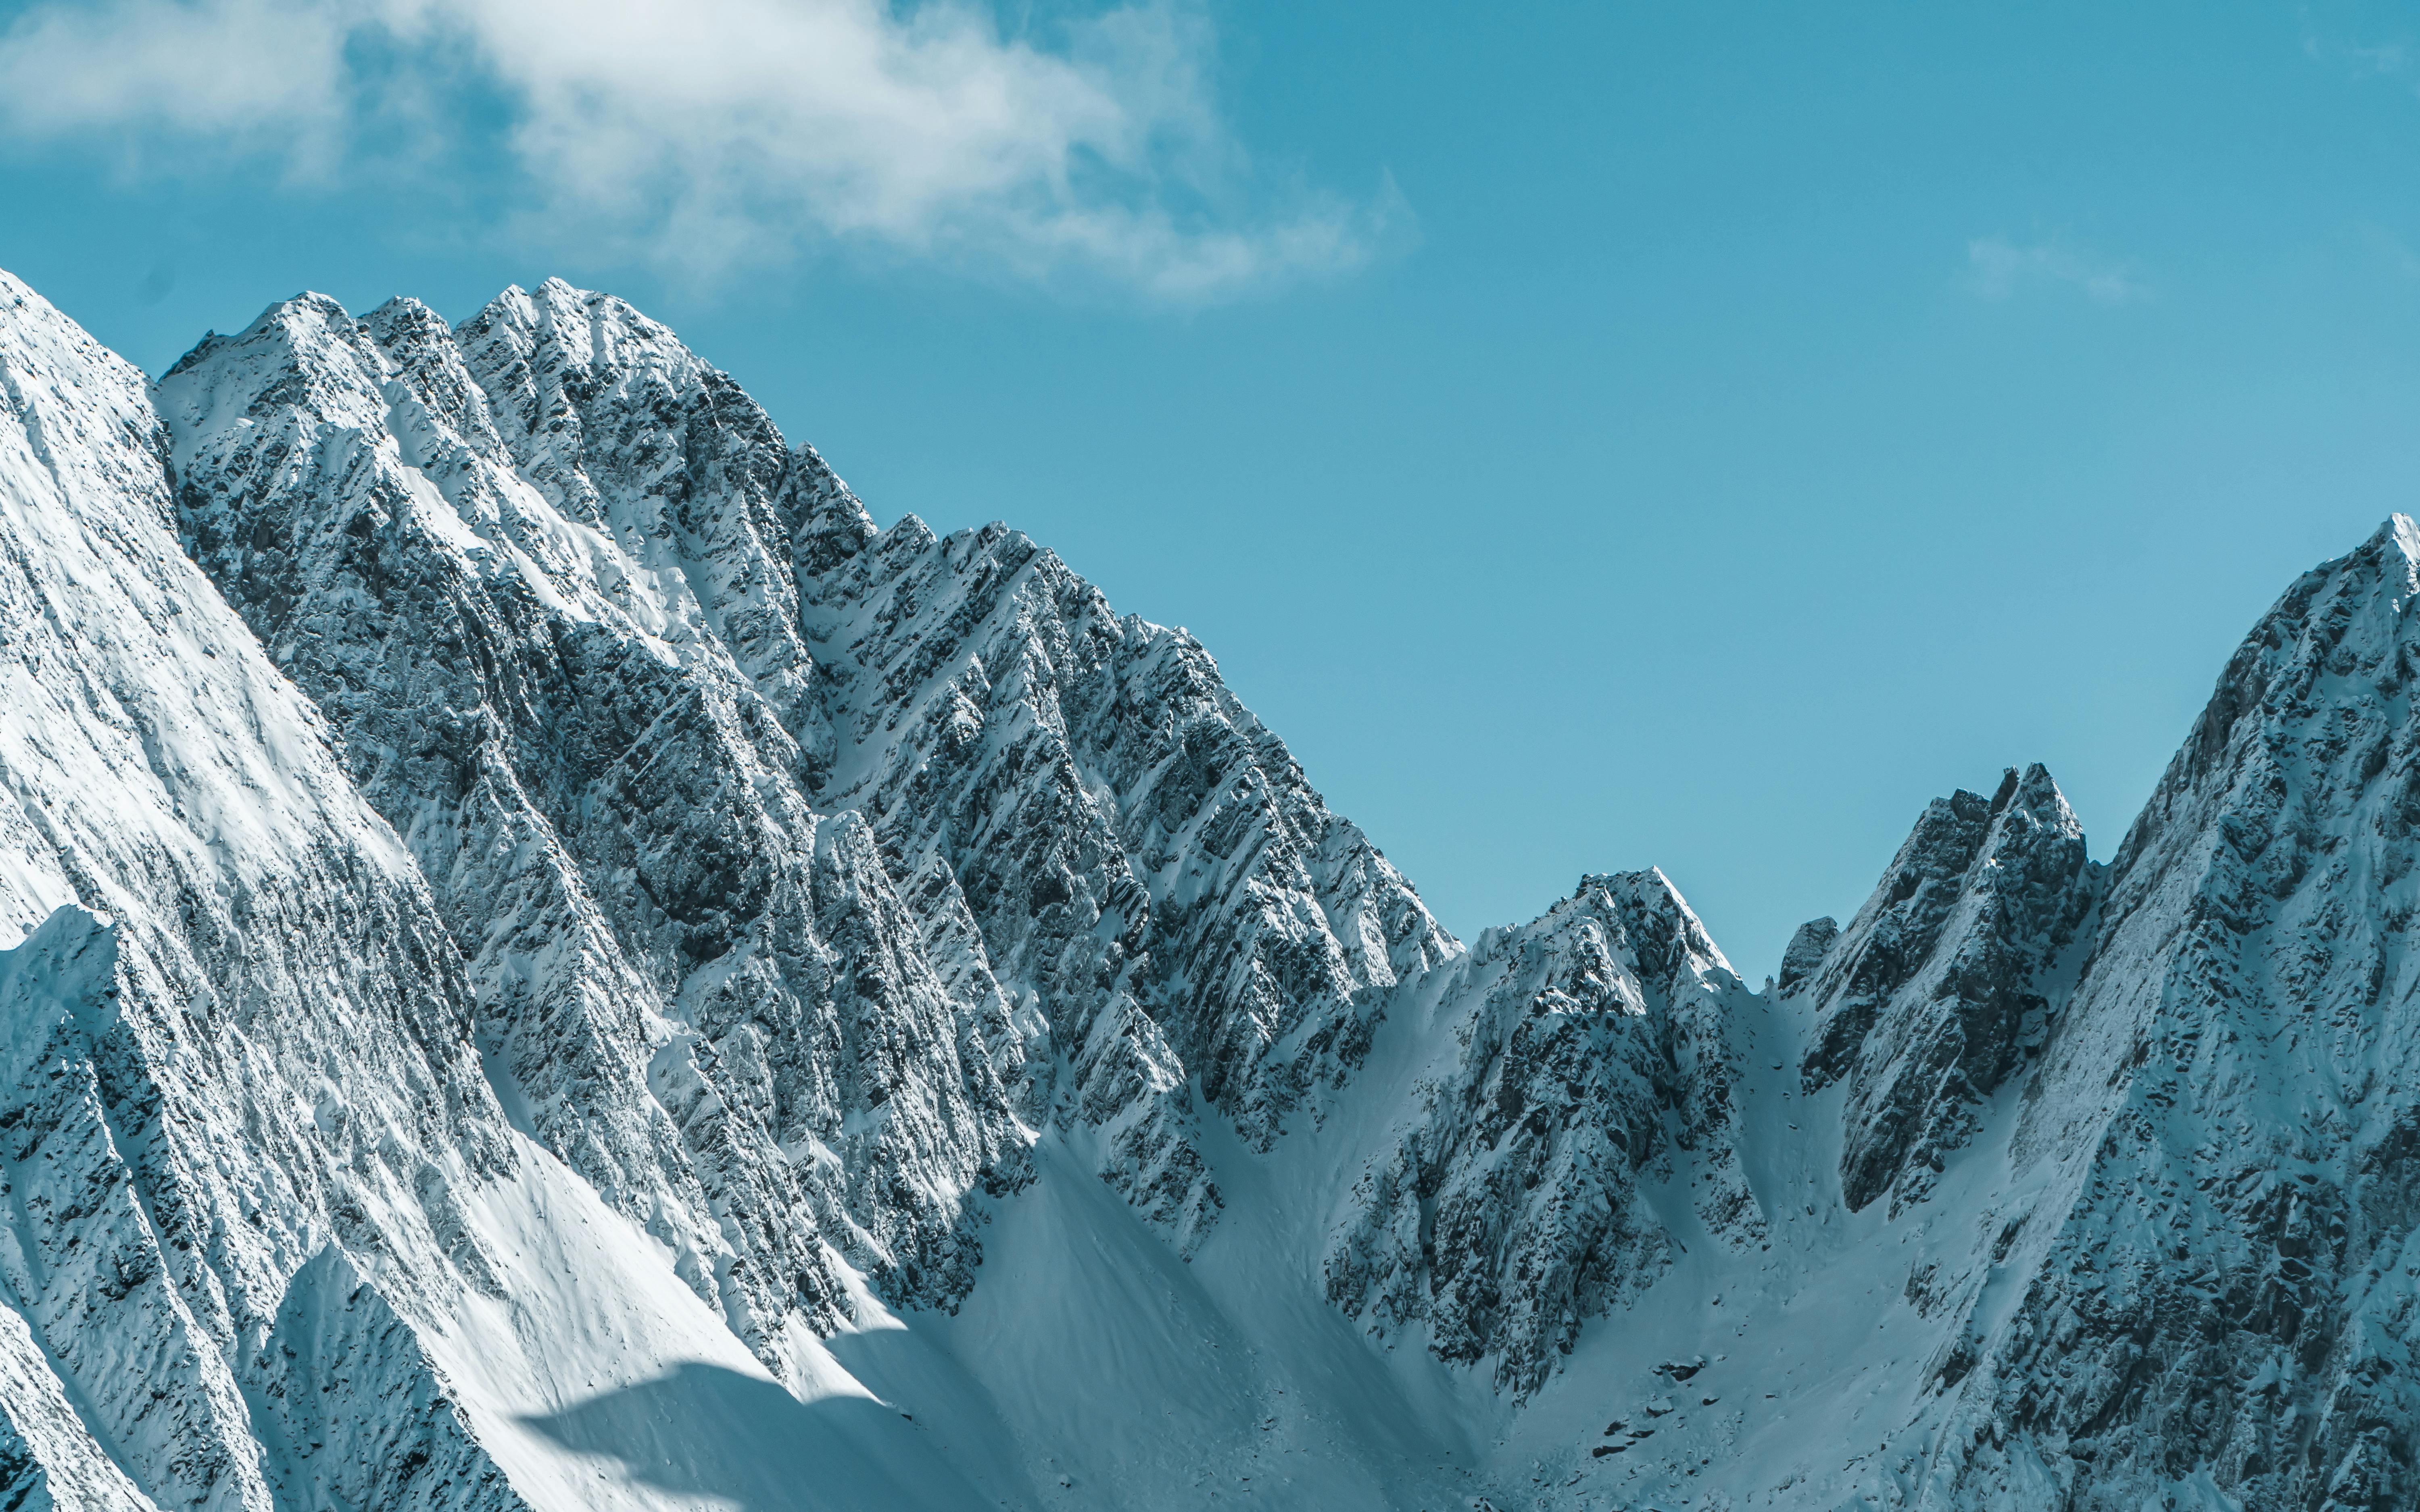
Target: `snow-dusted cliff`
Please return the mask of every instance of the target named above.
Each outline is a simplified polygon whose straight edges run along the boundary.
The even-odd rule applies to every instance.
[[[2420,1495],[2412,1332],[2420,1158],[2415,1049],[2420,532],[2404,520],[2297,583],[2249,639],[2145,813],[2104,866],[2041,767],[1932,804],[1854,920],[1807,925],[1766,992],[1746,987],[1661,872],[1590,876],[1544,918],[1459,945],[1179,632],[1118,614],[1052,554],[1001,525],[939,538],[912,517],[881,529],[828,467],[668,332],[620,301],[557,284],[507,292],[458,328],[409,300],[360,316],[302,295],[147,382],[24,287],[0,282],[0,1506],[248,1508],[1432,1506],[2409,1507]]]
[[[826,1333],[850,1314],[836,1252],[895,1298],[945,1303],[965,1291],[976,1256],[965,1200],[981,1183],[1016,1184],[1028,1140],[996,1065],[1021,1081],[1010,1011],[970,926],[937,968],[862,817],[814,808],[805,790],[833,748],[802,639],[779,497],[788,458],[764,414],[635,311],[555,286],[498,301],[460,341],[425,307],[397,301],[360,325],[325,299],[289,301],[241,334],[200,347],[160,385],[177,447],[179,525],[273,658],[335,724],[351,774],[414,855],[466,956],[498,1082],[536,1136],[669,1248],[681,1275],[772,1365],[789,1320]]]
[[[11,1466],[61,1504],[270,1507],[311,1480],[307,1468],[262,1454],[315,1396],[275,1391],[299,1278],[320,1255],[390,1277],[382,1305],[432,1317],[494,1282],[495,1257],[459,1214],[475,1190],[515,1179],[522,1161],[478,1063],[469,981],[412,861],[329,753],[327,727],[177,546],[164,463],[168,441],[136,374],[11,279],[0,282],[0,910],[11,947],[0,963],[0,1171],[9,1222],[0,1243],[12,1385],[5,1400]],[[467,1486],[493,1471],[409,1337],[352,1364],[350,1387],[364,1409],[331,1420],[319,1444],[375,1483],[413,1457]],[[417,1393],[427,1408],[390,1424],[372,1404]]]

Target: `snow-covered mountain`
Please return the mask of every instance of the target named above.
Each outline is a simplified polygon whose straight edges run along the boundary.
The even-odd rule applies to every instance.
[[[1516,1507],[2399,1508],[2420,1504],[2420,1364],[2410,1352],[2420,1221],[2420,530],[2401,518],[2292,588],[2247,640],[2145,812],[2104,865],[2041,767],[1931,804],[1855,918],[1807,925],[1762,992],[1743,983],[1661,872],[1592,875],[1540,919],[1461,945],[1228,688],[1198,641],[1112,609],[1052,554],[1001,525],[939,538],[911,517],[887,528],[727,378],[628,304],[555,283],[506,293],[458,328],[410,300],[359,316],[302,295],[148,382],[20,284],[0,285],[0,1507],[221,1509]]]

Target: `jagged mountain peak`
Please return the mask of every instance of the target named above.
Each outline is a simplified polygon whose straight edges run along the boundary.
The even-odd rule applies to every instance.
[[[2257,766],[2264,769],[2276,740],[2288,733],[2279,721],[2304,722],[2317,707],[2381,701],[2378,717],[2392,716],[2384,702],[2399,700],[2414,665],[2403,648],[2414,638],[2407,611],[2420,579],[2420,526],[2399,513],[2389,517],[2359,548],[2304,573],[2284,593],[2231,657],[2190,734],[2119,847],[2114,867],[2122,876],[2149,875],[2141,863],[2146,853],[2174,843],[2180,828],[2189,832],[2206,804]],[[2365,749],[2365,764],[2384,750],[2375,731]]]
[[[623,344],[611,339],[620,335],[651,346],[680,346],[672,331],[615,295],[582,288],[558,276],[548,276],[533,291],[519,285],[507,285],[464,325],[483,326],[501,320],[530,330],[551,325],[607,338],[606,353]]]
[[[1433,1013],[1446,1030],[1418,1082],[1418,1108],[1359,1168],[1347,1217],[1332,1227],[1322,1264],[1328,1297],[1382,1335],[1425,1330],[1430,1349],[1448,1362],[1489,1364],[1497,1382],[1522,1399],[1544,1387],[1590,1319],[1636,1298],[1671,1265],[1688,1232],[1732,1251],[1762,1243],[1768,1222],[1741,1161],[1738,1092],[1761,1013],[1668,877],[1652,871],[1585,875],[1573,893],[1528,926],[1486,931],[1471,950],[1400,991],[1399,1011]],[[1689,1195],[1668,1205],[1652,1194],[1678,1182]]]
[[[182,513],[193,546],[298,678],[344,720],[367,786],[423,844],[466,930],[509,887],[464,849],[498,822],[547,840],[546,891],[597,942],[558,992],[626,1005],[596,1021],[630,1044],[694,1021],[685,979],[796,933],[765,907],[822,813],[857,810],[876,824],[872,861],[918,892],[919,953],[957,998],[987,1150],[929,1187],[940,1211],[1014,1142],[1010,1105],[1039,1120],[1057,1104],[1138,1156],[1103,1156],[1145,1210],[1192,1234],[1216,1214],[1179,1067],[1192,1060],[1212,1101],[1264,1142],[1298,1103],[1348,1076],[1376,1020],[1368,995],[1458,949],[1359,832],[1328,814],[1281,744],[1227,692],[1199,643],[1109,609],[1053,554],[1001,525],[939,538],[913,517],[882,531],[810,448],[788,449],[761,411],[662,329],[619,301],[552,285],[502,300],[448,332],[419,305],[391,304],[364,321],[291,309],[256,326],[257,360],[225,344],[163,380],[159,395],[191,458]],[[597,810],[597,795],[663,770],[644,712],[699,700],[710,713],[685,740],[690,791],[750,792],[742,835],[697,855],[637,838],[665,820]],[[255,436],[269,416],[313,444],[261,448]],[[1206,825],[1217,865],[1171,868]],[[516,995],[531,990],[516,952],[490,957]],[[1001,976],[1050,1011],[1011,1009]],[[972,810],[943,802],[954,767]],[[292,402],[342,389],[315,412]],[[429,730],[430,702],[459,712]],[[940,1268],[962,1288],[967,1260]]]
[[[1738,976],[1672,881],[1658,866],[1639,872],[1584,874],[1574,895],[1575,900],[1595,890],[1614,900],[1625,915],[1642,923],[1652,919],[1661,953],[1647,969],[1661,974],[1679,968],[1684,959],[1699,964],[1705,970],[1728,975],[1736,982]]]

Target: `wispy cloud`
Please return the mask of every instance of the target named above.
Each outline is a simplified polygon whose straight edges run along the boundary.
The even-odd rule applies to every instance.
[[[95,137],[278,157],[298,177],[329,177],[357,163],[370,125],[462,144],[475,112],[449,107],[474,87],[504,102],[492,138],[526,179],[522,234],[568,239],[710,277],[826,244],[876,249],[1040,280],[1105,278],[1155,297],[1186,301],[1360,265],[1406,216],[1389,183],[1359,198],[1270,183],[1256,176],[1212,99],[1215,37],[1194,0],[1141,0],[1033,36],[1006,34],[981,0],[43,0],[0,34],[0,126],[23,138]]]
[[[2307,12],[2304,18],[2303,47],[2305,56],[2316,62],[2340,67],[2356,78],[2405,76],[2413,65],[2412,48],[2403,40],[2366,42],[2328,36],[2315,28]]]
[[[2065,285],[2077,290],[2096,304],[2116,305],[2143,300],[2149,292],[2124,265],[2090,258],[2055,242],[2021,244],[2003,237],[1986,237],[1967,243],[1966,286],[1985,300],[2004,301],[2031,285]]]

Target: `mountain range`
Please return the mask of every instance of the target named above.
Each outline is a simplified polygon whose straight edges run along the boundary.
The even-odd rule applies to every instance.
[[[408,299],[360,316],[307,294],[201,344],[154,382],[5,273],[0,282],[0,1510],[569,1512],[579,1509],[1848,1509],[2382,1512],[2420,1505],[2420,528],[2405,517],[2295,580],[2238,650],[2149,801],[2104,863],[2040,765],[1931,802],[1856,916],[1806,924],[1761,989],[1743,981],[1661,871],[1590,874],[1541,918],[1459,941],[1233,692],[1192,636],[1117,611],[1052,553],[1002,524],[939,536],[911,516],[887,527],[728,378],[626,302],[556,282],[505,292],[458,326]]]

